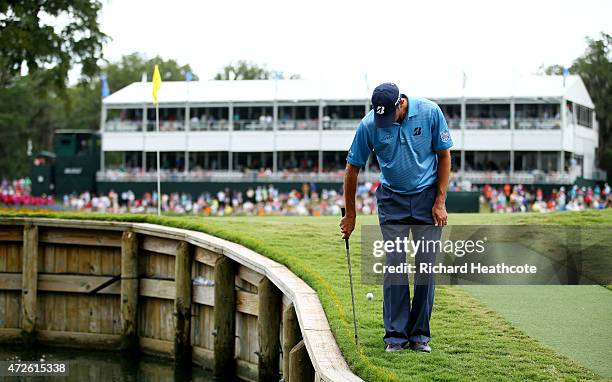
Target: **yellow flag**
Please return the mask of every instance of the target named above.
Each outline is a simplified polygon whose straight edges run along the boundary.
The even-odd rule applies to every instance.
[[[154,104],[157,104],[158,102],[157,94],[161,86],[161,78],[159,70],[158,65],[155,65],[155,67],[152,80],[153,88],[152,94],[153,96],[153,100]]]

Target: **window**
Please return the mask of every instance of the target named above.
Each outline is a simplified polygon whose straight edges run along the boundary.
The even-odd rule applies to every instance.
[[[592,128],[592,122],[593,110],[584,106],[577,104],[576,103],[577,123],[580,125],[585,127]]]

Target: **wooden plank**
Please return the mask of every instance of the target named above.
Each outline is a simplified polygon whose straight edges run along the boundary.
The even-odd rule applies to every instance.
[[[148,251],[157,253],[162,254],[174,256],[181,241],[172,240],[151,236],[144,236],[142,240],[142,249]]]
[[[289,353],[298,343],[302,338],[299,323],[295,309],[293,305],[289,305],[283,312],[283,334],[282,338],[283,364],[283,377],[286,382],[290,381],[291,376],[289,372],[290,366]]]
[[[36,337],[35,331],[36,327],[36,312],[38,272],[38,227],[31,224],[24,225],[23,256],[22,287],[21,316],[21,325],[23,341],[26,346],[31,346],[35,343]]]
[[[121,233],[117,232],[102,230],[76,229],[56,228],[42,228],[40,232],[40,242],[46,243],[65,244],[89,246],[120,247],[121,243]]]
[[[194,261],[205,264],[209,266],[214,267],[216,261],[220,255],[206,248],[196,247],[194,253]]]
[[[259,303],[258,326],[259,348],[258,380],[262,382],[276,380],[280,379],[279,367],[280,351],[280,342],[279,344],[280,333],[281,313],[280,308],[282,300],[282,294],[274,284],[269,279],[265,278],[259,284],[258,289]]]
[[[15,243],[8,243],[7,246],[7,251],[6,272],[17,272],[22,273],[22,265],[23,245],[19,245]]]
[[[18,273],[0,273],[0,290],[21,290],[22,286],[22,275]]]
[[[215,264],[215,271],[214,276],[215,282],[214,295],[215,301],[224,301],[223,305],[218,303],[214,310],[214,331],[216,335],[214,339],[214,351],[215,357],[213,371],[215,378],[222,380],[226,380],[233,379],[235,372],[235,360],[234,362],[236,324],[235,320],[236,304],[235,282],[236,268],[234,262],[225,257],[219,257]]]
[[[160,280],[144,278],[140,280],[139,296],[142,296],[159,298],[166,299],[174,299],[175,293],[175,281]]]
[[[192,359],[194,363],[198,365],[203,367],[212,369],[214,362],[214,353],[212,350],[199,346],[192,346]]]
[[[314,380],[315,372],[311,362],[305,345],[303,339],[293,347],[289,354],[289,368],[288,381],[295,382],[309,382]]]
[[[257,294],[244,291],[236,291],[236,310],[240,312],[255,316],[259,315],[259,300]]]
[[[83,348],[87,348],[116,349],[120,343],[120,336],[111,334],[90,333],[78,332],[69,332],[45,330],[39,330],[37,333],[37,339],[40,343],[48,345],[56,345],[64,347]]]
[[[192,254],[191,245],[181,241],[176,249],[175,262],[175,287],[174,310],[174,343],[175,365],[183,368],[190,367],[191,361],[191,344],[190,340],[191,326],[191,303],[192,305],[191,291],[192,281],[191,283]]]
[[[95,288],[111,279],[113,277],[103,276],[66,275],[46,274],[39,274],[38,277],[39,291],[56,292],[83,293],[88,293]],[[96,294],[120,294],[120,282],[118,281],[96,292]]]
[[[172,357],[173,355],[174,343],[171,341],[166,341],[152,338],[144,337],[140,337],[139,340],[140,349],[141,349],[143,353],[166,357]]]
[[[121,275],[122,277],[120,286],[121,300],[121,350],[129,354],[136,355],[138,350],[137,322],[138,300],[138,289],[139,285],[138,274],[138,237],[133,231],[127,231],[122,234],[121,257]]]
[[[247,381],[257,381],[258,375],[257,364],[237,359],[236,362],[236,375],[239,379]]]
[[[5,344],[14,344],[21,343],[21,330],[17,328],[0,328],[0,343]]]
[[[242,265],[238,267],[238,277],[242,279],[255,286],[257,286],[265,276],[260,273],[257,272],[246,267]]]
[[[236,311],[255,316],[258,314],[258,299],[257,294],[238,290],[236,293]],[[210,286],[195,285],[192,287],[193,293],[192,299],[194,303],[210,306],[215,306],[214,295],[215,297],[215,288]],[[141,285],[141,296],[143,293]],[[170,281],[165,283],[171,283]],[[225,299],[221,300],[225,302]]]
[[[0,242],[10,242],[8,241],[23,242],[23,228],[18,226],[3,226],[0,230]]]

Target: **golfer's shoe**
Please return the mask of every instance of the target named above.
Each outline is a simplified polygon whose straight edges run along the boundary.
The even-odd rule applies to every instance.
[[[385,347],[385,351],[388,352],[395,352],[403,350],[404,348],[402,345],[398,344],[387,344]]]
[[[414,351],[421,352],[425,352],[430,353],[432,350],[430,346],[429,347],[428,342],[412,342],[414,343],[410,343],[410,349]]]

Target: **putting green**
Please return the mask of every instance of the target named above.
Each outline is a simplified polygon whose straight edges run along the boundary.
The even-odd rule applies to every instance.
[[[512,324],[532,337],[556,351],[563,354],[606,378],[612,378],[612,291],[600,286],[585,285],[573,286],[560,285],[532,286],[523,285],[501,286],[481,286],[464,286],[464,289],[477,298],[485,305],[501,314]]]

